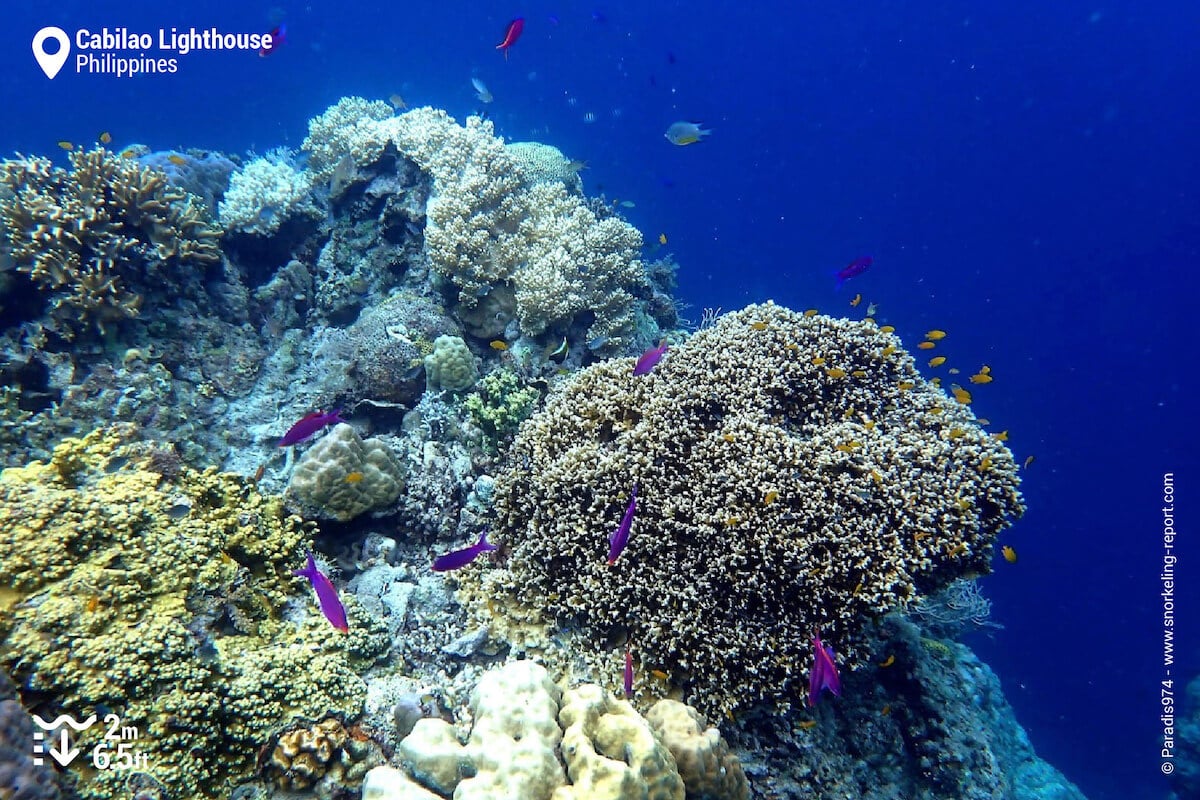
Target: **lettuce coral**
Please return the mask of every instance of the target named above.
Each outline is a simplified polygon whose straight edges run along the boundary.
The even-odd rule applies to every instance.
[[[523,634],[531,617],[558,631],[582,631],[578,652],[602,653],[615,636],[631,635],[643,666],[665,672],[705,713],[720,713],[768,699],[787,704],[801,695],[811,662],[811,633],[818,628],[846,668],[859,664],[866,623],[964,575],[987,572],[996,535],[1023,512],[1017,469],[1009,449],[977,425],[970,409],[923,380],[897,338],[870,323],[806,316],[769,303],[728,314],[675,348],[648,375],[634,376],[631,360],[614,360],[587,367],[550,395],[542,409],[523,425],[510,452],[509,468],[497,476],[495,535],[508,555],[503,568],[463,577],[464,593],[480,599],[479,613],[520,648],[550,647],[546,638]],[[639,502],[629,544],[616,567],[606,567],[605,552],[635,483]]]
[[[379,655],[378,634],[352,603],[350,637],[333,639],[320,615],[310,614],[301,623],[283,619],[279,611],[307,588],[289,572],[298,564],[308,537],[297,519],[287,516],[278,498],[264,496],[247,480],[210,469],[201,472],[183,467],[169,477],[154,471],[153,454],[142,445],[127,444],[128,430],[108,428],[59,444],[50,460],[0,472],[0,564],[0,665],[19,681],[27,698],[57,712],[85,714],[102,707],[120,709],[122,721],[143,731],[137,748],[148,756],[147,772],[174,796],[220,797],[253,771],[256,753],[291,715],[317,716],[336,710],[351,716],[360,712],[366,690],[354,667],[352,651],[369,660]],[[78,789],[86,799],[126,797],[121,771],[87,772]],[[86,752],[99,734],[89,730],[78,743]]]

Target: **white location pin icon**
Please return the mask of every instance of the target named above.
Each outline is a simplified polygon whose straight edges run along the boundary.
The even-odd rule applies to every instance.
[[[36,61],[48,78],[53,79],[64,65],[69,56],[70,50],[70,40],[65,31],[57,27],[49,26],[43,28],[36,33],[32,41],[32,48]],[[57,53],[46,53],[45,47],[46,41],[54,39],[59,45]]]

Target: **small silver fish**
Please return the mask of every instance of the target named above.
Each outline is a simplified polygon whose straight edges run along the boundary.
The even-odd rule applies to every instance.
[[[480,102],[487,104],[493,102],[494,98],[487,86],[483,81],[476,77],[472,77],[471,82],[476,92],[477,98]]]

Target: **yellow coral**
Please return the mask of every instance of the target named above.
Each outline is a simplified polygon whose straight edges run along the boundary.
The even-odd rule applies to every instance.
[[[129,431],[109,427],[57,446],[49,462],[0,472],[0,562],[6,566],[0,578],[10,609],[0,626],[0,664],[29,689],[54,698],[65,713],[88,714],[102,705],[121,710],[123,722],[143,730],[138,750],[149,755],[149,772],[175,796],[218,797],[253,769],[255,755],[274,729],[295,713],[313,717],[334,709],[352,715],[359,712],[366,692],[346,652],[351,640],[330,639],[327,626],[315,615],[300,625],[280,619],[275,611],[304,586],[290,574],[307,542],[303,526],[285,514],[278,498],[262,496],[252,483],[237,476],[185,468],[172,480],[149,470],[150,459],[145,446],[122,443]],[[124,797],[119,771],[87,774],[79,789],[86,798]],[[87,749],[97,734],[90,730],[79,743]]]

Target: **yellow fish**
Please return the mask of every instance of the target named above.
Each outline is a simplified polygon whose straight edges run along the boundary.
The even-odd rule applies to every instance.
[[[940,388],[942,384],[942,378],[936,376],[930,379],[930,383],[936,387]]]
[[[930,367],[938,367],[945,363],[947,359],[945,356],[938,356],[931,359],[928,363]]]
[[[1014,564],[1018,562],[1018,557],[1017,553],[1013,547],[1007,545],[1002,548],[1002,553],[1005,560],[1009,563]]]
[[[938,329],[927,331],[925,338],[929,340],[936,341],[943,339],[947,335],[945,331]]]
[[[1035,456],[1029,455],[1025,460],[1023,464],[1023,468],[1027,469],[1033,464],[1035,460]]]
[[[948,438],[952,440],[964,437],[966,434],[966,430],[957,427],[950,430],[947,434]]]
[[[1000,442],[1004,442],[1008,441],[1008,429],[995,433],[991,434],[993,438]]]
[[[660,245],[666,245],[668,242],[668,236],[664,233],[660,233],[658,240]]]
[[[492,349],[498,351],[505,351],[509,349],[508,345],[505,341],[498,339],[492,340],[489,344]]]
[[[804,730],[809,730],[816,726],[817,722],[816,720],[804,720],[796,724],[798,727]]]
[[[820,356],[814,356],[811,361],[812,364],[818,366],[825,364],[825,359]]]
[[[120,153],[121,157],[126,159],[130,159],[136,157],[136,151],[131,148],[127,148]]]
[[[867,373],[863,370],[855,370],[850,374],[854,377],[859,378],[863,378],[867,376]]]
[[[953,558],[963,554],[967,552],[967,545],[964,543],[960,543],[948,552],[949,557]]]
[[[956,384],[952,384],[951,390],[953,395],[958,402],[964,405],[969,405],[973,400],[971,393],[960,386]]]
[[[101,143],[106,145],[112,142],[112,136],[108,131],[104,131],[99,135],[98,140]]]
[[[882,477],[877,470],[871,470],[870,474],[873,480],[878,484],[882,484]]]
[[[172,154],[167,157],[167,159],[169,162],[177,166],[183,166],[187,164],[187,160],[183,156],[176,154]]]
[[[883,333],[893,333],[895,330],[894,326],[889,325],[885,325],[880,327],[880,331]]]
[[[893,653],[884,661],[879,663],[879,666],[885,668],[892,666],[895,662],[895,657]]]
[[[983,372],[970,376],[969,381],[975,384],[986,384],[992,382],[993,378],[988,374]]]
[[[768,325],[766,322],[760,321],[752,322],[750,327],[754,330],[758,331],[762,331],[767,329]]]
[[[67,140],[60,140],[56,143],[60,148],[66,151],[72,151],[74,147],[73,143]]]
[[[650,670],[650,674],[657,679],[661,681],[666,681],[669,679],[669,675],[665,671],[654,669]]]
[[[917,346],[918,349],[927,350],[932,349],[936,346],[934,342],[930,341],[921,341]]]
[[[837,368],[832,368],[825,371],[829,378],[837,379],[843,378],[846,376],[846,372],[844,370]]]
[[[894,353],[897,349],[895,345],[888,345],[881,352],[881,356],[885,357],[889,356]]]
[[[854,297],[850,302],[851,307],[856,307],[862,302],[862,297],[861,293],[857,293]]]
[[[346,482],[353,484],[360,482],[365,478],[364,473],[360,471],[354,471],[347,474],[345,478]]]
[[[721,436],[727,443],[732,443],[736,441],[735,435],[728,433],[726,433]]]
[[[763,500],[763,504],[768,506],[775,502],[779,498],[779,494],[776,490],[771,490],[766,493]]]
[[[915,382],[909,381],[900,381],[897,385],[900,390],[910,390],[915,388]]]
[[[803,314],[806,317],[810,318],[815,316],[820,312],[815,308],[811,308],[804,311]]]

